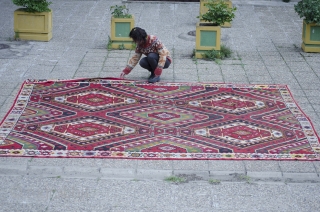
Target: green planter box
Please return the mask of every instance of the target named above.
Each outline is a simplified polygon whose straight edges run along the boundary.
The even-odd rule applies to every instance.
[[[18,9],[14,11],[14,27],[15,37],[24,40],[47,41],[49,41],[52,37],[52,10],[49,12],[40,12],[42,13],[37,12],[33,13],[31,12],[27,12],[23,9]]]
[[[204,5],[209,1],[207,0],[200,0],[200,10],[199,12],[200,16],[208,11],[208,8]],[[225,24],[220,27],[230,28],[231,27],[231,23],[227,22]],[[232,8],[232,2],[228,0],[225,0],[225,3],[227,3],[229,8]],[[200,18],[200,22],[205,22],[204,20]]]
[[[304,52],[320,52],[320,25],[317,25],[313,23],[307,24],[304,20],[303,22],[303,26],[302,39],[303,41],[301,46]]]
[[[111,20],[111,38],[110,38],[112,43],[111,46],[112,49],[118,49],[122,46],[126,49],[133,49],[134,47],[132,39],[128,36],[132,28],[134,28],[135,23],[134,20],[134,16],[131,17],[133,18],[116,18],[112,17]]]
[[[204,23],[199,22],[196,26],[196,40],[195,57],[198,58],[203,58],[202,53],[203,55],[206,51],[215,50],[220,50],[221,36],[221,27],[219,26],[205,26]]]

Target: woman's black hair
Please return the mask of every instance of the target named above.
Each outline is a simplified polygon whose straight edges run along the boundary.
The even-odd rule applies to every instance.
[[[133,39],[134,42],[138,43],[142,42],[144,43],[146,42],[147,34],[145,30],[139,27],[135,27],[130,31],[129,36],[129,37]]]

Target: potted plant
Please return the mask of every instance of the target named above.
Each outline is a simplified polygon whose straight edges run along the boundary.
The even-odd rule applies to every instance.
[[[204,4],[208,8],[207,12],[199,16],[204,22],[198,22],[196,26],[196,39],[195,58],[203,58],[203,54],[207,51],[216,50],[220,50],[221,25],[222,25],[226,22],[230,22],[234,19],[235,15],[236,8],[230,8],[227,3],[223,0],[208,0],[208,2]]]
[[[16,39],[30,40],[43,41],[49,41],[52,37],[52,11],[48,6],[53,2],[49,2],[45,0],[12,0],[15,5],[24,7],[18,9],[14,11],[14,30]]]
[[[320,52],[320,0],[301,0],[295,5],[294,6],[295,11],[299,14],[300,18],[303,18],[303,24],[302,39],[303,41],[301,46],[304,52]]]
[[[124,5],[116,5],[110,7],[112,17],[111,18],[111,37],[108,46],[113,49],[133,49],[134,45],[131,38],[130,39],[129,34],[132,28],[134,28],[135,23],[134,20],[134,16],[130,14],[129,13],[129,9]]]
[[[207,11],[208,13],[208,7],[204,4],[208,3],[209,0],[200,0],[200,16],[198,17],[201,17],[201,15],[206,13]],[[227,7],[232,8],[233,6],[232,7],[232,2],[229,0],[224,0],[224,2],[229,6]],[[231,23],[230,22],[226,22],[222,25],[220,26],[223,27],[229,27],[227,28],[231,27]],[[200,18],[200,22],[204,22],[204,20]]]

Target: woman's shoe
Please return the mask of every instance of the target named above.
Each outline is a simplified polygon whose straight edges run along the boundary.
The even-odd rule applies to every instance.
[[[155,75],[152,71],[151,74],[148,78],[148,80],[149,80],[155,77]]]
[[[161,81],[160,80],[160,76],[154,76],[152,79],[151,76],[148,80],[149,83],[153,83]]]

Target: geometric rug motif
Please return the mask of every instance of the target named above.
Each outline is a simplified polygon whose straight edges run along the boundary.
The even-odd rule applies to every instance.
[[[33,157],[78,157],[138,159],[175,159],[188,160],[192,159],[213,160],[225,159],[232,160],[320,160],[320,151],[319,138],[310,120],[298,106],[286,85],[254,85],[211,83],[163,83],[149,84],[144,82],[106,78],[97,79],[57,80],[28,80],[24,82],[11,108],[0,124],[0,156]]]

